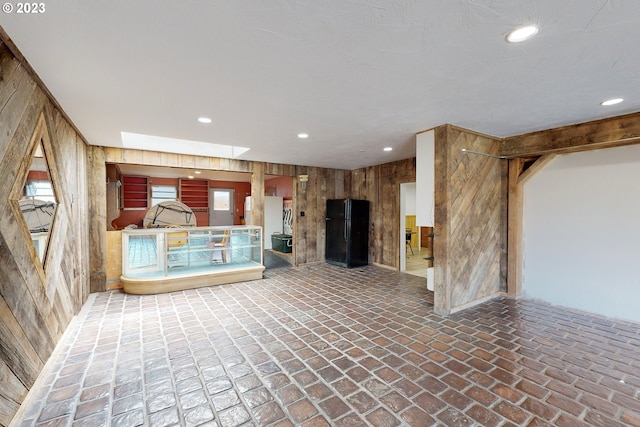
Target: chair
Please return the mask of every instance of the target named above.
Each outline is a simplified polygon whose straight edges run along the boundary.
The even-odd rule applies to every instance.
[[[410,249],[411,251],[412,257],[414,254],[411,244],[411,238],[413,233],[411,229],[412,228],[406,228],[405,231],[405,235],[406,243]]]
[[[230,231],[225,229],[222,239],[219,241],[212,239],[207,243],[207,248],[212,249],[211,262],[213,264],[224,263],[228,262],[227,256],[227,252],[229,244],[230,236]]]
[[[167,240],[167,247],[169,248],[178,247],[182,247],[187,243],[188,239],[188,231],[181,231],[179,232],[172,232],[166,234]],[[171,228],[182,229],[182,227],[178,225],[172,225],[168,225],[164,228]]]

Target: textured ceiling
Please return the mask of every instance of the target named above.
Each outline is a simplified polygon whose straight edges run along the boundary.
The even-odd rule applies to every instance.
[[[446,123],[501,137],[633,112],[640,110],[640,55],[636,54],[640,35],[640,0],[418,0],[414,1],[338,0],[232,0],[123,0],[101,1],[62,0],[46,3],[46,13],[35,15],[1,14],[0,23],[91,145],[122,146],[120,132],[126,132],[250,148],[240,159],[351,169],[415,156],[414,136],[417,132]],[[537,37],[520,45],[506,44],[505,33],[523,23],[538,23],[542,29]],[[624,97],[626,102],[606,109],[598,102],[611,97]],[[214,122],[206,126],[196,122],[197,116],[210,116]],[[180,150],[179,144],[165,148],[159,142],[157,150]],[[295,136],[301,131],[311,135],[304,141]]]

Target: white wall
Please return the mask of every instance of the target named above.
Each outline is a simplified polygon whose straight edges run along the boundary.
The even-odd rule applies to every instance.
[[[405,187],[405,215],[416,215],[416,183],[407,183]]]
[[[416,135],[416,192],[418,196],[416,198],[416,220],[418,226],[425,226],[434,227],[434,221],[435,165],[435,134],[434,130],[429,130]]]
[[[526,183],[524,193],[524,268],[523,287],[526,296],[542,299],[552,303],[584,310],[615,318],[640,321],[640,145],[562,155],[555,159]]]

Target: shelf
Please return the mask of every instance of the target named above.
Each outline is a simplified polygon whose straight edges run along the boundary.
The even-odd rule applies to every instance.
[[[123,209],[139,209],[139,210],[148,208],[148,177],[140,176],[122,176],[122,185],[121,189],[122,195],[122,205]]]
[[[209,205],[209,184],[208,180],[180,179],[179,182],[179,191],[180,201],[194,210],[202,211],[208,209]]]

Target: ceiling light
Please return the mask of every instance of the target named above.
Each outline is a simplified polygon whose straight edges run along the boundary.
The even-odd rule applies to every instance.
[[[205,124],[209,124],[213,121],[210,118],[206,117],[201,117],[197,119],[198,121],[199,122]]]
[[[195,172],[195,174],[201,174],[201,171],[197,170],[193,172]]]
[[[516,29],[510,32],[506,37],[506,41],[512,43],[516,43],[524,41],[529,39],[537,34],[539,30],[538,26],[534,25],[528,25]]]
[[[394,149],[391,147],[386,147],[385,146],[384,151],[391,151]]]
[[[605,106],[609,106],[621,103],[622,101],[623,103],[623,98],[615,98],[611,99],[601,102],[600,105]]]
[[[194,176],[192,175],[188,175],[188,179],[194,179]]]
[[[297,138],[304,139],[308,138],[309,135],[306,133],[299,133],[297,136],[299,137]]]

